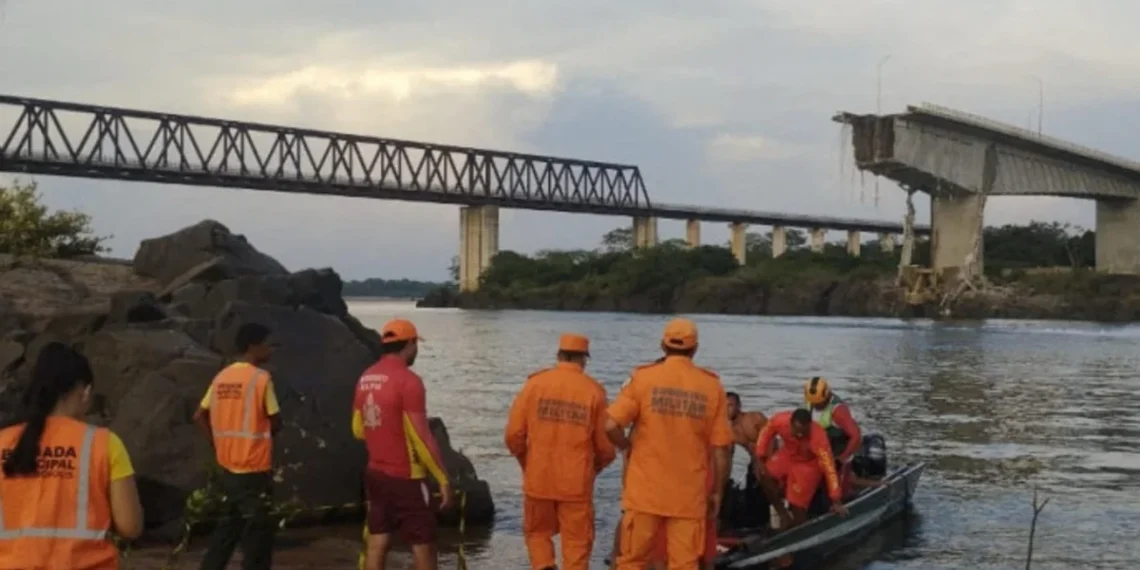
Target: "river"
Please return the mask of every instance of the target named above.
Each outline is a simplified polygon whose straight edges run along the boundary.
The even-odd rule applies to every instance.
[[[803,378],[823,374],[852,406],[864,429],[884,433],[893,465],[918,459],[930,462],[916,493],[914,512],[828,568],[1005,570],[1024,567],[1034,487],[1051,500],[1039,518],[1033,569],[1131,568],[1140,558],[1140,456],[1135,452],[1140,441],[1140,327],[1113,327],[1077,323],[990,321],[984,324],[943,324],[882,319],[781,318],[704,315],[694,317],[700,328],[699,363],[719,372],[726,388],[741,393],[745,408],[770,412],[799,404]],[[559,333],[570,330],[591,336],[593,357],[588,370],[614,395],[635,365],[658,358],[659,333],[667,317],[625,314],[415,309],[408,303],[356,301],[350,310],[367,325],[378,328],[391,316],[412,317],[425,338],[416,367],[427,385],[429,413],[445,417],[453,443],[470,457],[495,494],[499,514],[491,532],[468,539],[468,563],[471,570],[528,568],[521,532],[520,472],[502,445],[502,431],[511,398],[527,374],[552,362]],[[287,531],[278,560],[306,560],[325,568],[354,567],[359,528],[293,530],[292,548]],[[619,462],[602,474],[597,485],[598,535],[593,567],[602,568],[618,515]],[[440,568],[455,568],[454,548],[445,547]]]

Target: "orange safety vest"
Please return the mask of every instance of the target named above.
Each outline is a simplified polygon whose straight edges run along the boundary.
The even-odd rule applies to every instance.
[[[210,415],[211,429],[219,465],[232,472],[245,473],[270,471],[272,450],[271,424],[264,405],[269,376],[264,370],[246,363],[236,363],[221,371],[214,379],[211,388]]]
[[[117,548],[107,540],[107,532],[111,528],[109,430],[67,418],[51,417],[41,438],[37,475],[8,478],[0,474],[0,570],[39,570],[72,569],[76,570],[115,569],[119,568]],[[23,428],[22,424],[0,430],[0,447],[5,457],[14,448]]]

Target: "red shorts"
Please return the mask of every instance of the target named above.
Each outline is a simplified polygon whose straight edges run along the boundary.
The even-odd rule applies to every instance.
[[[395,534],[404,542],[409,545],[431,544],[435,543],[437,522],[434,502],[424,479],[414,479],[396,478],[369,469],[365,475],[365,489],[367,501],[367,518],[369,534],[375,535],[388,534]]]
[[[809,461],[800,461],[793,458],[791,454],[778,451],[775,455],[768,459],[766,466],[767,473],[778,482],[785,489],[785,498],[790,506],[804,509],[809,509],[822,477],[819,465],[813,460]]]

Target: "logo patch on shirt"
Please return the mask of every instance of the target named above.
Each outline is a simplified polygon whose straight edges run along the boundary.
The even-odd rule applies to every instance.
[[[373,394],[369,393],[366,398],[362,407],[362,413],[363,425],[367,428],[379,428],[382,424],[382,415],[381,408],[374,402]]]

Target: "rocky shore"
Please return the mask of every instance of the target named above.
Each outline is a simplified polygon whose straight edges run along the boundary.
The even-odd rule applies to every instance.
[[[467,309],[501,309],[757,315],[982,319],[990,318],[1127,322],[1140,320],[1140,277],[1103,275],[1088,271],[1047,271],[1012,274],[983,289],[964,292],[945,308],[935,303],[909,306],[893,277],[855,273],[839,277],[805,276],[801,279],[730,276],[700,278],[658,295],[611,295],[574,282],[518,291],[493,288],[463,294],[447,288],[434,291],[416,305],[420,307],[451,307]]]
[[[185,498],[203,484],[213,459],[209,445],[190,419],[213,376],[226,364],[236,327],[254,320],[270,326],[280,347],[271,366],[285,424],[274,449],[278,469],[276,498],[309,506],[358,505],[362,497],[360,477],[365,461],[363,448],[352,439],[348,416],[355,382],[362,370],[376,358],[379,336],[350,315],[341,294],[342,281],[332,269],[309,269],[293,273],[218,222],[208,220],[168,235],[143,241],[132,261],[100,259],[72,260],[28,260],[0,256],[0,423],[18,419],[21,395],[37,350],[54,339],[75,345],[88,356],[94,369],[96,398],[89,420],[111,428],[124,440],[136,468],[150,538],[171,538],[180,533]],[[479,479],[471,462],[452,448],[442,419],[431,421],[457,489],[467,492],[467,523],[489,523],[495,511],[487,484]],[[358,506],[299,518],[309,522],[339,515],[359,515]],[[444,516],[444,523],[454,522],[454,513]]]

